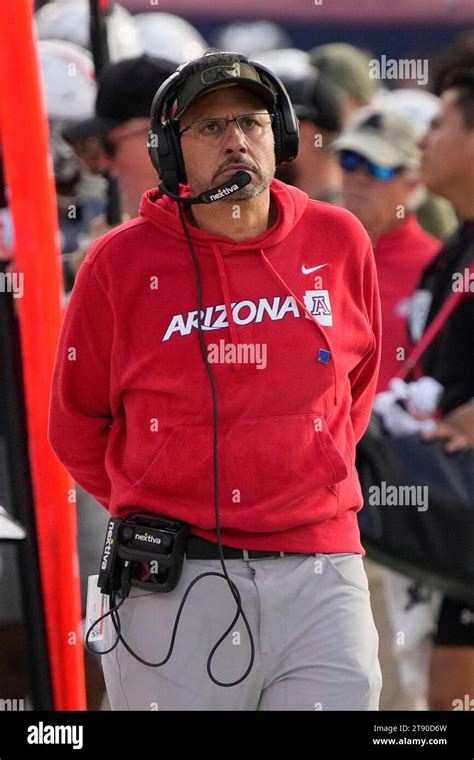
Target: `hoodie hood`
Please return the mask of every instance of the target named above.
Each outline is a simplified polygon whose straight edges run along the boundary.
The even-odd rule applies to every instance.
[[[221,253],[225,255],[246,250],[252,250],[269,247],[283,241],[300,221],[307,207],[309,199],[307,194],[274,178],[270,185],[270,192],[277,208],[277,217],[273,225],[259,235],[244,241],[237,242],[224,235],[212,234],[187,223],[188,230],[193,242],[198,243],[201,251],[213,255],[213,244],[218,246]],[[178,212],[178,204],[161,192],[157,187],[146,192],[143,196],[139,212],[141,216],[147,219],[169,235],[186,242],[186,238],[183,231]],[[182,186],[185,195],[189,195],[189,186]]]

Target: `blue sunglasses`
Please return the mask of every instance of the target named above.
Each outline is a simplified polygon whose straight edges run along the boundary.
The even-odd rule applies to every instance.
[[[404,168],[402,167],[383,167],[367,159],[363,156],[353,151],[347,150],[342,150],[339,154],[339,162],[344,171],[353,172],[359,167],[365,168],[371,176],[382,181],[386,181],[391,179]]]

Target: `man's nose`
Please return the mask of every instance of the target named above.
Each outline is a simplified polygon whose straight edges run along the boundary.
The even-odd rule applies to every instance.
[[[114,160],[103,151],[100,152],[99,159],[99,167],[101,172],[113,174]]]
[[[234,121],[227,123],[227,127],[224,136],[223,144],[227,153],[238,151],[243,153],[247,152],[247,144],[246,137],[237,125],[238,124]]]
[[[429,134],[428,130],[419,140],[417,144],[421,151],[425,151],[427,146],[427,139]]]
[[[358,184],[366,183],[371,176],[366,166],[360,164],[351,171],[343,171],[343,176],[344,180],[350,182],[354,182]]]

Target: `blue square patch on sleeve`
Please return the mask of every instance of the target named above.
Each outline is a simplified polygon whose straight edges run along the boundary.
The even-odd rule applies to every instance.
[[[317,357],[317,361],[326,364],[328,364],[331,354],[331,352],[327,350],[323,349],[319,349]]]

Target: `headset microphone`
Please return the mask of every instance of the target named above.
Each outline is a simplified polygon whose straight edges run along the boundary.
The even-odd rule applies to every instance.
[[[183,203],[187,205],[205,203],[211,203],[221,199],[230,195],[249,184],[251,180],[251,175],[245,171],[239,171],[232,176],[229,180],[221,185],[210,189],[198,195],[190,197],[177,195],[168,190],[164,182],[159,182],[159,189],[166,195],[175,201]]]

